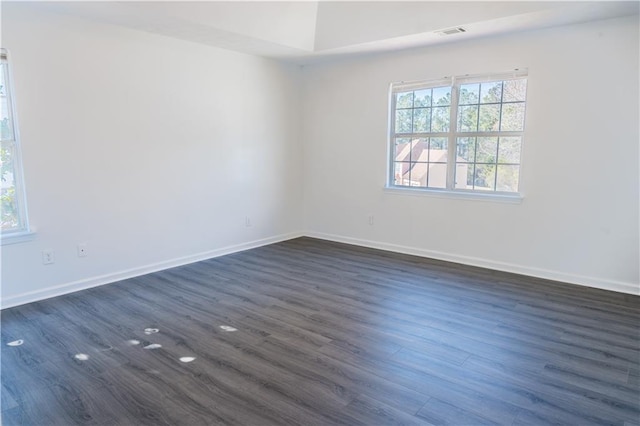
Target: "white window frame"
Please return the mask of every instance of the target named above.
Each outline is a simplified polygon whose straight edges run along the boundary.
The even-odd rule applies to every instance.
[[[439,197],[473,199],[499,201],[511,203],[519,203],[523,199],[522,170],[522,160],[524,149],[524,129],[526,125],[526,116],[527,100],[524,101],[525,109],[525,116],[522,131],[466,132],[459,132],[457,128],[459,96],[459,88],[463,84],[513,80],[528,78],[528,69],[518,69],[508,72],[447,77],[435,80],[392,83],[389,90],[389,129],[387,145],[387,173],[385,189],[397,194],[422,195],[431,195]],[[455,188],[455,173],[457,148],[456,143],[458,137],[507,137],[514,136],[521,137],[522,142],[519,169],[520,169],[517,192],[491,191]],[[395,184],[394,173],[394,142],[397,137],[415,138],[434,137],[448,137],[447,152],[447,171],[446,188],[416,187]],[[451,87],[451,97],[449,127],[449,132],[407,133],[395,134],[396,115],[396,93],[440,87]]]
[[[5,48],[0,48],[0,64],[4,69],[9,122],[11,123],[13,139],[5,140],[0,141],[3,146],[12,146],[13,154],[15,197],[18,213],[18,226],[10,230],[0,230],[0,241],[1,245],[16,243],[31,239],[33,235],[33,231],[29,224],[24,179],[22,157],[19,128],[17,116],[10,56],[9,52]]]

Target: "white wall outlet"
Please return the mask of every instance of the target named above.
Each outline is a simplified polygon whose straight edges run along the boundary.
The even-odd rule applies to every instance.
[[[248,217],[245,217],[245,227],[251,227],[252,225],[251,226],[251,221],[250,217],[246,216]]]
[[[85,243],[79,243],[77,246],[77,256],[80,257],[85,257],[88,255],[87,248],[87,244]]]
[[[42,251],[42,260],[43,264],[47,265],[48,264],[53,264],[55,261],[54,255],[54,251],[51,249],[46,249]]]
[[[374,215],[369,215],[368,217],[368,221],[369,225],[373,226],[374,224]]]

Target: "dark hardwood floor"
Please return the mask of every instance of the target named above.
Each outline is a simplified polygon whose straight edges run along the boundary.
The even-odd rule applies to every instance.
[[[2,311],[2,417],[4,425],[194,425],[217,424],[256,425],[296,424],[305,425],[363,424],[544,425],[638,425],[640,421],[639,360],[640,297],[311,239],[301,238]],[[196,358],[182,363],[182,357]]]

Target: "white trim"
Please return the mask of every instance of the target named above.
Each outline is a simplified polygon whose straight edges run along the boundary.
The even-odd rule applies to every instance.
[[[459,102],[459,86],[455,84],[455,78],[451,87],[450,117],[449,130],[447,137],[447,170],[445,186],[447,190],[451,191],[455,186],[455,181],[457,169],[457,139],[456,134],[457,130]],[[432,146],[429,142],[429,148]]]
[[[528,77],[528,68],[521,68],[519,69],[515,69],[511,71],[495,73],[479,74],[456,76],[454,77],[455,81],[461,84],[481,83],[485,82],[500,81],[506,81],[520,79]]]
[[[493,191],[482,192],[478,191],[451,190],[419,187],[387,186],[382,189],[386,193],[394,195],[426,196],[430,197],[481,201],[494,202],[498,202],[510,204],[521,204],[524,198],[521,193],[497,193]]]
[[[25,242],[34,240],[36,236],[35,229],[31,228],[31,230],[4,234],[0,235],[0,245],[4,246],[7,245]]]
[[[7,298],[3,298],[0,302],[0,309],[4,309],[66,294],[123,280],[159,271],[196,262],[230,254],[279,242],[303,236],[303,232],[293,232],[225,247],[178,258],[172,259],[122,271],[84,279],[39,290],[31,291]]]
[[[531,267],[481,258],[461,255],[407,246],[330,234],[315,232],[307,232],[306,236],[314,238],[360,246],[406,254],[435,259],[495,270],[513,273],[571,284],[607,290],[634,295],[640,295],[640,283],[631,283],[594,277],[590,277],[539,268]]]
[[[392,93],[397,93],[411,91],[418,89],[435,88],[448,86],[458,82],[462,84],[489,82],[499,80],[504,81],[518,79],[528,76],[528,68],[520,68],[509,71],[488,73],[459,75],[455,76],[445,76],[440,79],[428,80],[419,80],[395,82],[391,84]]]
[[[418,89],[424,89],[446,87],[450,86],[452,83],[452,77],[445,77],[437,80],[425,80],[402,82],[396,82],[391,84],[391,89],[393,94],[406,92],[411,91]]]

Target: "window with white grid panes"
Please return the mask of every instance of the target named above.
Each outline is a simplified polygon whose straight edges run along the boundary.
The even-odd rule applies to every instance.
[[[500,75],[451,78],[432,82],[392,85],[390,143],[390,169],[388,186],[457,191],[509,194],[517,194],[519,190],[521,153],[524,129],[527,79],[525,74],[520,72]]]

